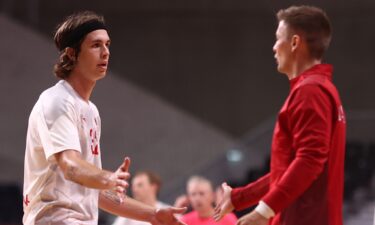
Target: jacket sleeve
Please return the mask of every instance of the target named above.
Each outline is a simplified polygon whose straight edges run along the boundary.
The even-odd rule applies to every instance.
[[[236,210],[242,210],[252,206],[258,203],[259,200],[267,193],[269,189],[270,175],[268,174],[247,185],[243,187],[235,188],[232,191],[231,195],[231,199],[232,203]]]
[[[333,104],[328,93],[321,87],[317,85],[308,84],[297,89],[291,98],[288,109],[288,118],[291,135],[293,139],[292,150],[295,151],[295,158],[280,179],[272,187],[262,200],[276,213],[280,212],[306,191],[322,172],[328,157],[331,136],[332,122]]]

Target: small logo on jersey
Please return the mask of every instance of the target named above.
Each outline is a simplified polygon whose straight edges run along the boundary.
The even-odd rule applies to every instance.
[[[99,153],[98,141],[97,137],[96,130],[90,129],[91,146],[91,151],[93,155],[98,155]]]
[[[81,123],[86,122],[86,118],[81,114],[80,116],[81,120]]]
[[[30,202],[27,194],[26,196],[25,196],[23,201],[26,206],[28,206],[28,205]]]
[[[85,117],[81,114],[80,115],[80,123],[81,129],[84,129],[84,126],[87,122]]]
[[[341,104],[338,108],[338,121],[341,122],[345,123],[346,122],[345,115],[343,108],[343,107]]]

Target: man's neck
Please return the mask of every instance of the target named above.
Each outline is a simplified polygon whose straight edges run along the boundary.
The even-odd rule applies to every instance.
[[[210,208],[205,210],[199,211],[197,211],[199,217],[202,218],[208,218],[213,216],[214,214],[214,208],[210,207]]]
[[[297,61],[292,67],[292,68],[291,72],[287,74],[287,75],[290,81],[291,80],[299,75],[303,72],[314,66],[318,64],[321,64],[321,60],[315,59],[311,59],[309,60]]]
[[[85,101],[89,101],[91,94],[96,83],[95,81],[92,81],[85,78],[84,77],[77,74],[73,74],[73,72],[66,80],[73,88]]]

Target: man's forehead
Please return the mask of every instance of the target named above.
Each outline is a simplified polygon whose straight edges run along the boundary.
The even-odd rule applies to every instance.
[[[136,175],[133,179],[133,182],[146,182],[150,183],[150,181],[147,175],[145,174],[140,174]]]
[[[110,38],[107,31],[104,29],[98,29],[100,30],[96,30],[91,32],[86,35],[86,39],[90,40],[91,41],[101,41],[105,42],[110,41]]]
[[[193,182],[188,185],[188,190],[193,191],[198,189],[201,190],[203,190],[201,189],[206,190],[213,191],[211,186],[210,183],[206,182]]]
[[[277,34],[275,35],[279,35],[286,32],[287,28],[287,25],[284,20],[280,20],[282,21],[279,21],[278,26],[275,33]]]

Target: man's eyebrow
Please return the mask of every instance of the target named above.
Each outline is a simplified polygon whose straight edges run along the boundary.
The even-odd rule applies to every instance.
[[[102,42],[109,43],[112,41],[110,39],[106,40],[100,39],[95,39],[90,42],[95,43],[101,43]]]

